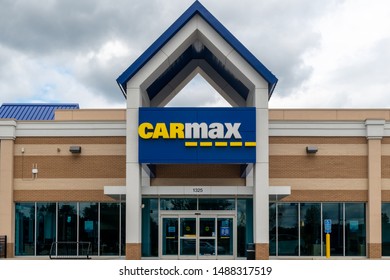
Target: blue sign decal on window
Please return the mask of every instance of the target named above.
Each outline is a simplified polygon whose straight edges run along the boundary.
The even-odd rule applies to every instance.
[[[230,237],[230,227],[220,227],[220,236],[223,237]]]

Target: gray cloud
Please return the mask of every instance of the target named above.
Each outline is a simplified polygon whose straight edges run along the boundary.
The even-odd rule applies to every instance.
[[[169,1],[156,0],[140,1],[95,1],[91,0],[75,1],[44,1],[2,0],[0,14],[0,47],[13,55],[0,55],[0,60],[5,61],[0,68],[1,89],[10,91],[14,89],[25,93],[16,100],[20,101],[25,96],[26,102],[33,96],[42,92],[45,85],[54,83],[46,92],[47,96],[52,96],[51,100],[64,100],[61,96],[74,96],[73,102],[82,102],[86,96],[97,96],[106,100],[107,105],[125,103],[115,80],[130,64],[192,4],[193,0]],[[317,1],[307,0],[285,1],[269,1],[243,0],[239,2],[230,0],[221,2],[204,0],[202,3],[256,56],[280,79],[276,92],[284,97],[302,86],[310,76],[312,68],[304,63],[304,55],[320,45],[321,35],[311,27],[313,21],[336,8],[338,1]],[[121,54],[108,56],[102,60],[98,53],[110,42],[120,42],[128,51]],[[22,75],[29,75],[20,86],[11,78]],[[0,102],[10,102],[17,99],[1,95]],[[24,65],[29,65],[29,71],[21,69]],[[65,86],[69,82],[73,83],[71,89]],[[70,94],[80,89],[79,95]],[[88,104],[80,104],[84,107],[94,105]],[[7,68],[3,65],[12,65]]]

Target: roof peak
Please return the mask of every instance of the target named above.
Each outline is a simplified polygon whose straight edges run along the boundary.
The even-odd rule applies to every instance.
[[[228,30],[203,6],[200,2],[196,0],[160,37],[139,57],[117,78],[117,82],[126,98],[127,92],[126,85],[128,81],[132,79],[138,71],[142,69],[176,34],[197,14],[212,28],[257,72],[268,84],[269,97],[271,96],[278,80],[252,53]]]

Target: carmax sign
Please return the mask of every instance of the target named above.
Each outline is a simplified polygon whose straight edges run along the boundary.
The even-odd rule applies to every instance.
[[[138,129],[139,141],[139,163],[244,163],[255,162],[256,133],[255,114],[255,108],[139,108],[139,125]]]

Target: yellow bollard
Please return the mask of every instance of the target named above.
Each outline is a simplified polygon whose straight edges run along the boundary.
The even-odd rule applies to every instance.
[[[328,232],[326,235],[326,258],[330,258],[330,235]]]

